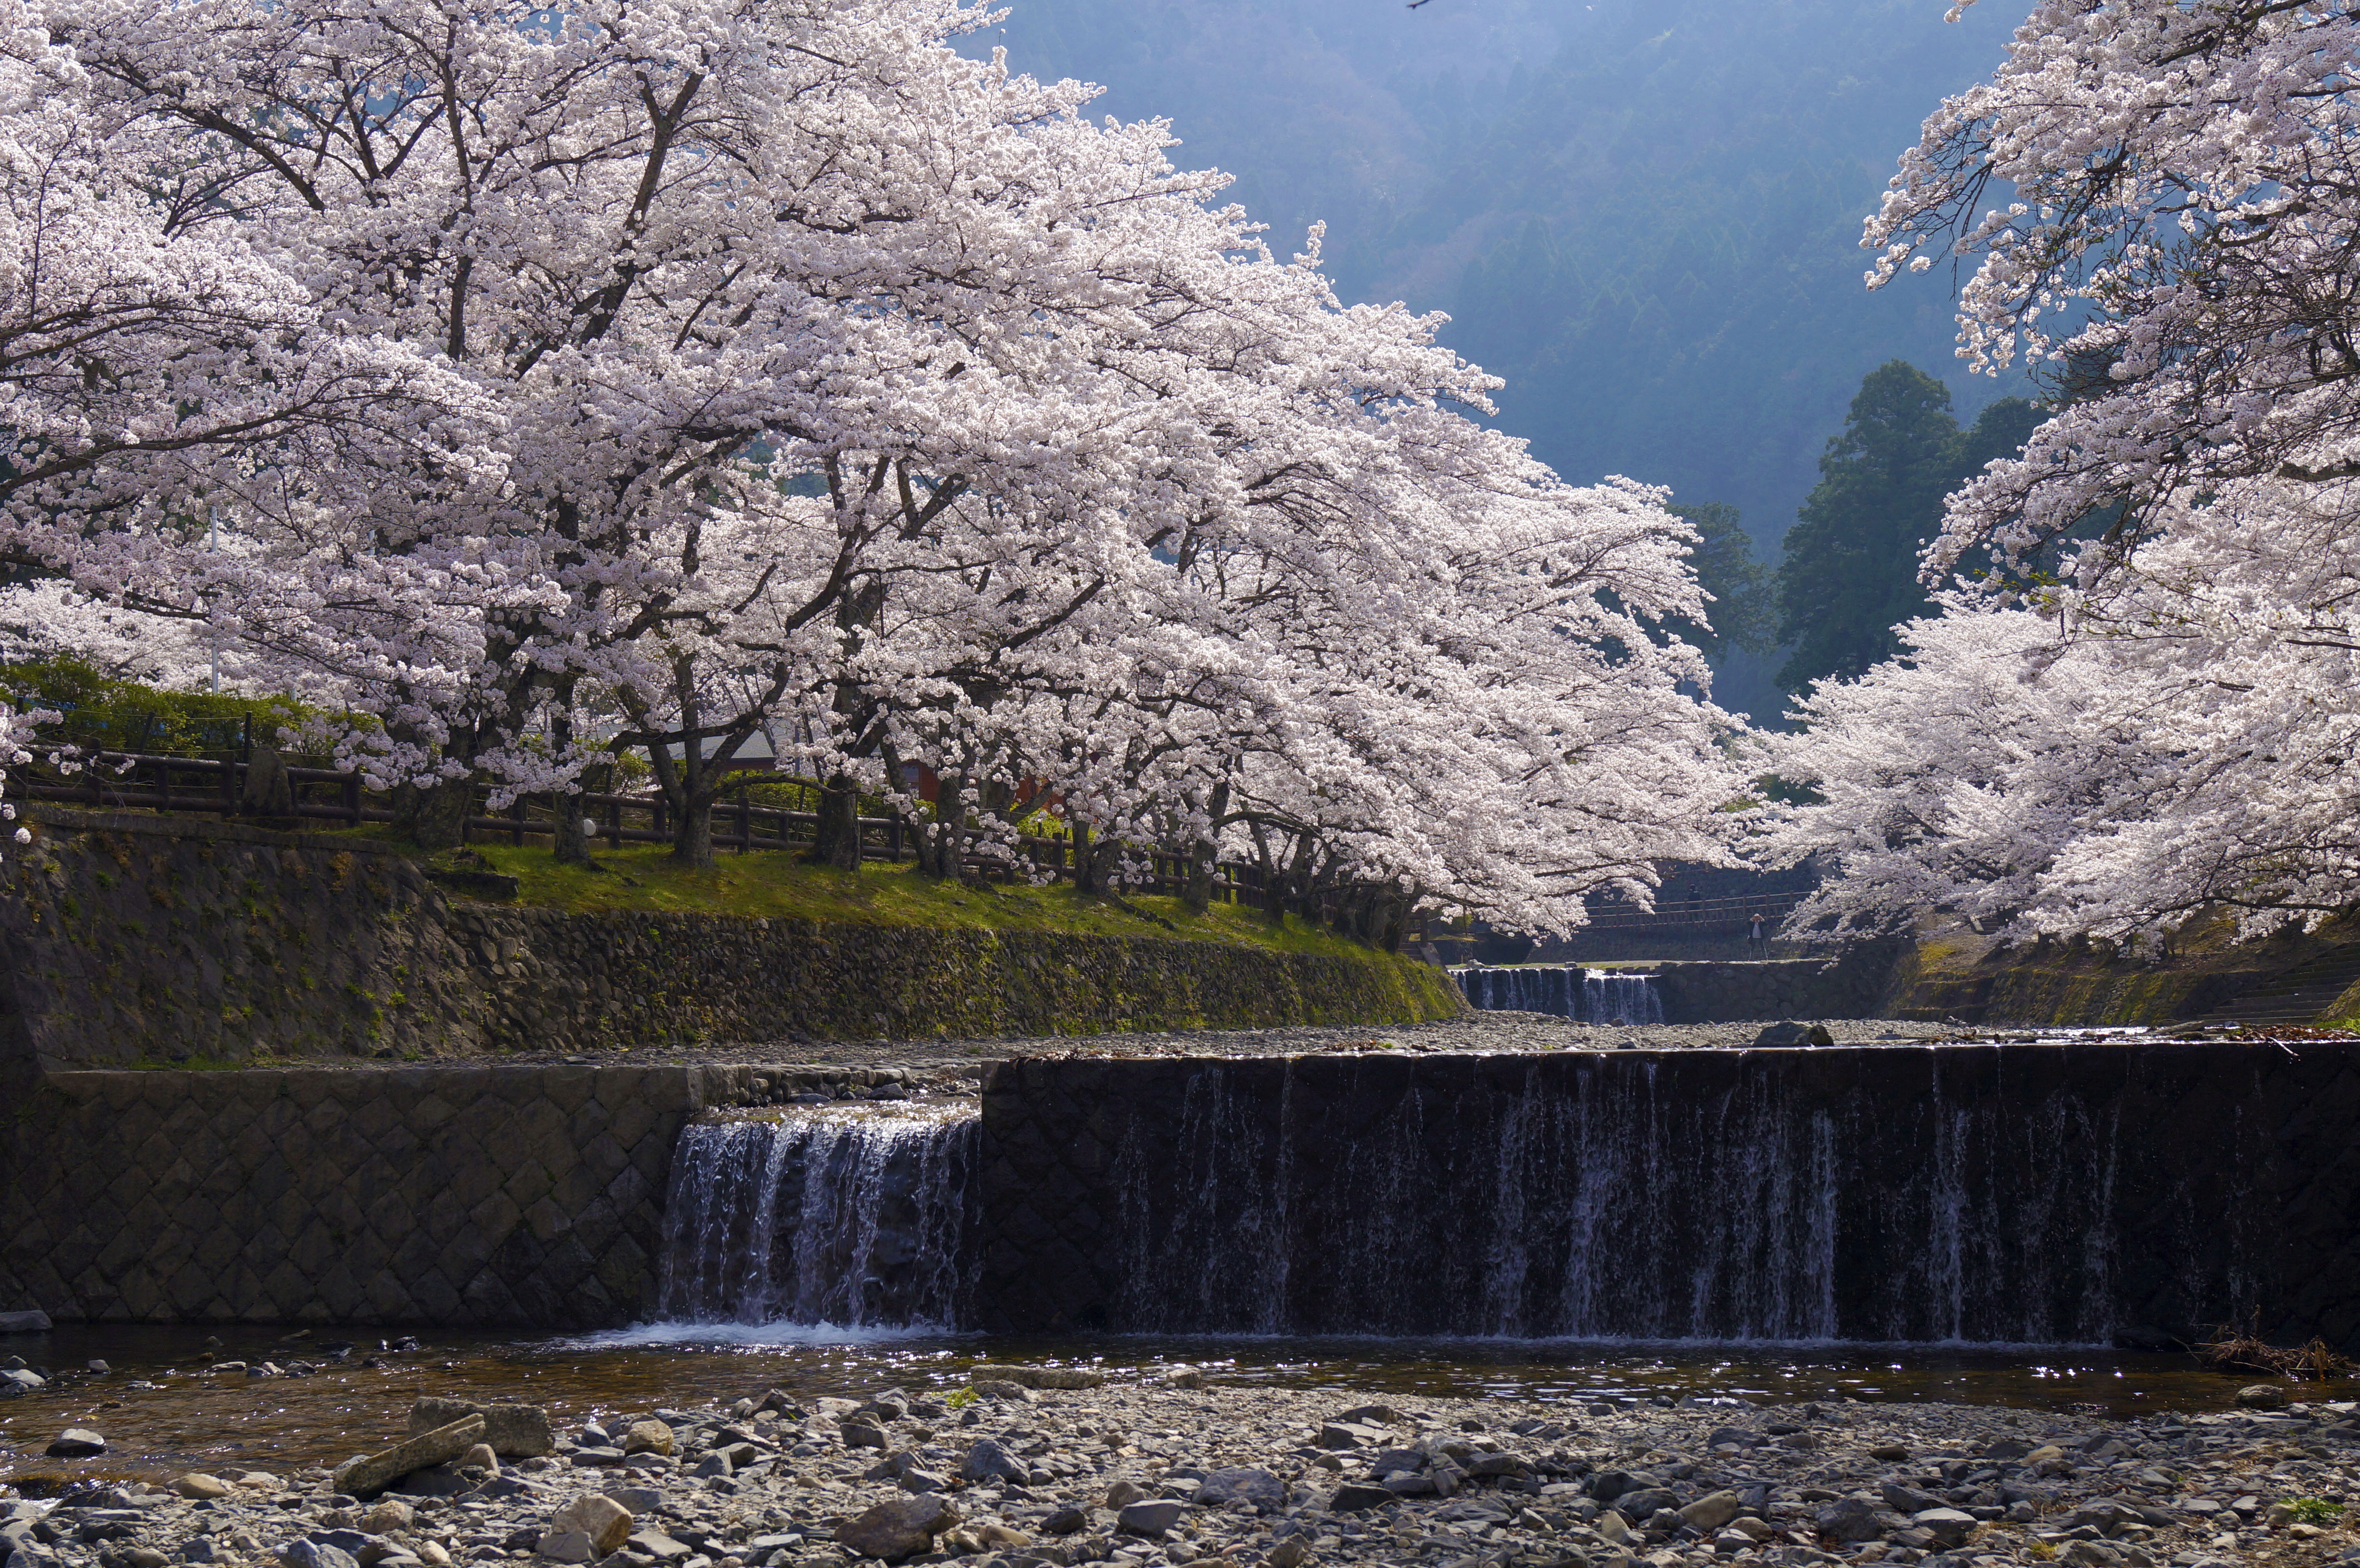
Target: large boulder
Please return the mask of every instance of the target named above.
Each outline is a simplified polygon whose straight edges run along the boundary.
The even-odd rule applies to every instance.
[[[450,1463],[483,1438],[486,1423],[482,1416],[471,1415],[456,1422],[411,1436],[403,1443],[374,1454],[355,1456],[337,1467],[333,1477],[333,1490],[363,1498],[372,1497],[411,1472]]]
[[[1175,1527],[1185,1515],[1187,1506],[1172,1498],[1144,1500],[1133,1503],[1121,1509],[1118,1517],[1118,1529],[1128,1534],[1154,1537]]]
[[[627,1456],[645,1453],[669,1457],[675,1453],[675,1435],[672,1427],[664,1421],[650,1419],[633,1422],[622,1434],[621,1447]]]
[[[996,1439],[985,1438],[974,1443],[963,1465],[963,1478],[971,1483],[989,1483],[995,1481],[1022,1485],[1029,1482],[1030,1469]]]
[[[599,1494],[585,1494],[561,1507],[551,1517],[552,1532],[578,1532],[587,1538],[593,1557],[604,1557],[621,1549],[633,1532],[634,1516],[614,1498]]]
[[[1907,1522],[1882,1506],[1880,1499],[1856,1494],[1833,1500],[1818,1510],[1814,1522],[1820,1533],[1837,1541],[1848,1543],[1874,1540],[1886,1533],[1889,1530],[1905,1526]]]
[[[1713,1492],[1678,1509],[1679,1516],[1685,1524],[1708,1534],[1717,1531],[1744,1510],[1744,1503],[1735,1491],[1724,1489]]]
[[[948,1499],[938,1494],[923,1494],[897,1498],[879,1505],[841,1524],[835,1532],[835,1541],[859,1555],[892,1562],[930,1551],[934,1537],[956,1525],[960,1515]]]

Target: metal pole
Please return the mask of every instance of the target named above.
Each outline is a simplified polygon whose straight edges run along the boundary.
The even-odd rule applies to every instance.
[[[211,626],[209,615],[209,641],[211,648],[211,690],[213,694],[219,694],[221,689],[218,637],[217,629]],[[209,525],[208,553],[218,552],[218,509],[209,506]]]

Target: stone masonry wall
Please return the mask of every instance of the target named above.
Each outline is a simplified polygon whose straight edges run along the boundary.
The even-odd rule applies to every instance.
[[[706,1106],[745,1099],[759,1068],[542,1066],[63,1073],[21,1084],[0,1109],[0,1303],[38,1307],[63,1321],[426,1323],[548,1329],[617,1326],[650,1308],[667,1169],[680,1127]]]
[[[1877,1016],[1900,944],[1861,942],[1846,948],[1840,957],[1746,962],[1667,962],[1655,967],[1666,1021],[1673,1024],[1764,1019],[1863,1018]]]
[[[1184,940],[912,929],[679,914],[570,913],[449,898],[409,858],[366,841],[190,820],[90,816],[36,808],[36,844],[0,860],[0,1073],[143,1063],[224,1064],[317,1056],[421,1057],[794,1038],[1052,1035],[1127,1029],[1405,1022],[1455,1015],[1463,1006],[1446,976],[1429,966],[1372,952],[1339,956],[1282,953]]]

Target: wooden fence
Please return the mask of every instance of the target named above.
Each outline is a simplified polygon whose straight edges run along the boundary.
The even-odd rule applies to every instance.
[[[1661,898],[1652,913],[1615,902],[1593,907],[1588,930],[1601,932],[1639,932],[1699,937],[1748,936],[1752,916],[1760,914],[1766,932],[1775,931],[1788,912],[1809,895],[1807,890],[1799,890],[1734,898]]]
[[[237,757],[194,757],[104,751],[94,754],[71,776],[40,767],[16,769],[7,785],[13,796],[101,810],[254,816],[243,803],[252,763]],[[659,793],[617,794],[585,792],[563,797],[525,795],[497,814],[485,805],[468,814],[464,826],[469,842],[550,843],[560,809],[577,811],[595,823],[594,839],[608,844],[672,843],[670,803]],[[805,852],[816,842],[817,814],[754,802],[750,778],[716,804],[712,838],[716,850]],[[396,813],[366,790],[357,773],[289,763],[292,819],[354,827],[394,822]],[[915,853],[902,819],[858,818],[863,859],[898,864]],[[1268,893],[1257,865],[1225,861],[1216,867],[1215,899],[1252,909],[1267,908]],[[1070,842],[1064,838],[1027,835],[1016,846],[1034,876],[1067,881],[1074,877]],[[1146,879],[1126,890],[1177,896],[1185,887],[1188,866],[1180,856],[1149,855]],[[974,857],[968,874],[1013,883],[1020,868],[1000,857]],[[1419,920],[1409,940],[1421,940],[1424,921]],[[477,785],[479,801],[489,791]]]

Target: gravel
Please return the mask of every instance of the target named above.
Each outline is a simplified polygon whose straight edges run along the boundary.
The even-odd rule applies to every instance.
[[[439,1467],[402,1484],[417,1496],[367,1499],[330,1493],[327,1471],[183,1478],[172,1487],[86,1486],[57,1501],[0,1502],[4,1568],[162,1568],[178,1562],[249,1568],[410,1568],[595,1561],[598,1568],[849,1568],[869,1561],[845,1541],[962,1567],[1280,1568],[1385,1563],[1461,1568],[1791,1568],[1841,1562],[1980,1568],[2055,1562],[2083,1568],[2206,1568],[2214,1563],[2313,1564],[2360,1557],[2349,1506],[2360,1494],[2360,1418],[2349,1403],[2114,1421],[1985,1406],[1452,1399],[1208,1386],[1193,1371],[1086,1390],[1033,1390],[1003,1367],[989,1393],[799,1402],[776,1390],[753,1391],[729,1407],[619,1413],[565,1440],[557,1454],[493,1469]],[[674,1454],[619,1455],[616,1436],[650,1419],[672,1429]],[[606,1497],[630,1514],[619,1550],[585,1560],[586,1528],[612,1515]],[[386,1446],[397,1432],[353,1432],[354,1443]]]
[[[1171,1057],[1294,1055],[1365,1050],[1440,1052],[1511,1052],[1605,1050],[1731,1049],[1751,1047],[1765,1026],[1761,1021],[1620,1027],[1590,1025],[1537,1013],[1491,1009],[1452,1020],[1409,1026],[1309,1026],[1240,1030],[1158,1031],[1065,1037],[956,1040],[710,1043],[631,1052],[628,1061],[651,1062],[803,1063],[850,1067],[898,1066],[930,1069],[971,1067],[980,1062],[1019,1056]],[[1825,1020],[1824,1025],[1838,1044],[1907,1044],[1959,1039],[1957,1026],[1889,1019]],[[502,1062],[549,1062],[614,1059],[517,1052]]]

